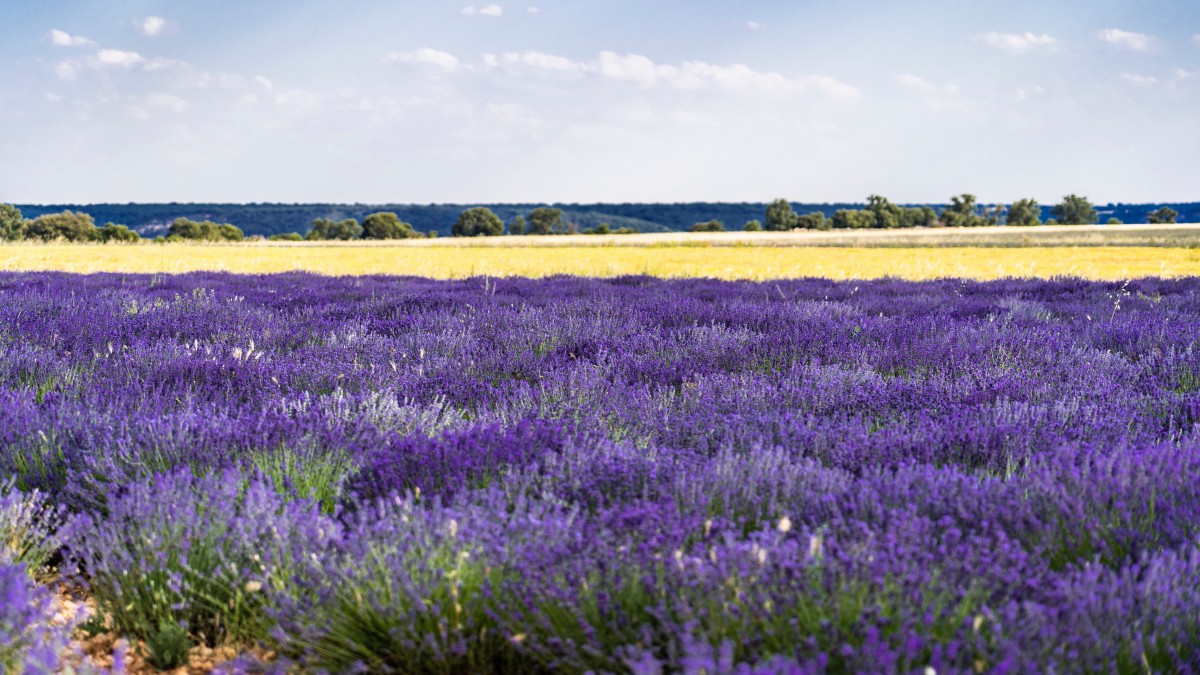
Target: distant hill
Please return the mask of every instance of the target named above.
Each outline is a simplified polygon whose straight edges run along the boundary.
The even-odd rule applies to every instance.
[[[315,218],[362,218],[377,211],[393,211],[420,231],[435,231],[446,237],[461,211],[474,206],[487,206],[507,222],[544,204],[436,204],[424,205],[402,204],[192,204],[166,203],[162,204],[99,204],[17,205],[27,219],[67,209],[89,213],[99,225],[108,222],[126,225],[146,236],[164,235],[170,223],[177,217],[233,223],[249,235],[269,235],[288,232],[305,233]],[[563,210],[565,219],[583,229],[607,223],[613,228],[631,227],[643,232],[685,231],[694,223],[716,219],[722,221],[727,229],[739,229],[749,220],[764,220],[766,203],[695,203],[552,204]],[[1200,222],[1200,202],[1182,203],[1096,205],[1102,223],[1113,217],[1128,223],[1146,223],[1146,213],[1162,206],[1169,206],[1180,213],[1179,222]],[[792,203],[798,213],[819,211],[830,217],[837,209],[861,209],[863,204],[852,203],[818,204]],[[1050,206],[1044,206],[1042,217],[1048,219]],[[944,205],[928,204],[937,210]]]

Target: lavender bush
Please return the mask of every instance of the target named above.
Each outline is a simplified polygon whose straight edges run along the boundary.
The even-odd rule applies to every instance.
[[[47,580],[55,574],[49,563],[67,539],[71,525],[60,507],[53,505],[45,495],[36,491],[26,494],[15,490],[11,480],[6,483],[0,483],[0,559],[23,565],[27,573],[34,579]]]
[[[286,501],[263,479],[228,470],[197,477],[186,467],[131,484],[109,498],[107,513],[86,519],[69,548],[100,611],[107,615],[118,632],[155,643],[177,633],[203,645],[244,644],[265,636],[269,625],[263,607],[277,595],[287,594],[291,566],[337,535],[337,524],[321,515],[316,504],[306,500]]]
[[[56,612],[51,591],[46,587],[35,583],[31,578],[25,564],[13,562],[0,552],[0,673],[58,673],[69,643],[71,630],[77,621],[72,617],[65,617],[66,621],[56,621]]]
[[[100,605],[123,634],[147,639],[172,626],[196,642],[267,646],[293,667],[327,671],[514,672],[1187,672],[1200,670],[1200,551],[1200,297],[1197,280],[932,282],[811,280],[747,283],[639,278],[435,281],[392,277],[67,275],[0,273],[0,466],[18,490],[78,516],[78,531],[48,524],[34,539],[65,548]]]

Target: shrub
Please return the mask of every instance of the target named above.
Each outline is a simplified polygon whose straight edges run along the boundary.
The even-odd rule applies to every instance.
[[[64,654],[68,649],[71,633],[80,617],[68,617],[66,622],[55,621],[57,612],[50,589],[31,580],[24,563],[13,562],[0,555],[0,673],[51,673],[62,672]]]
[[[274,633],[281,651],[319,672],[514,673],[546,671],[539,664],[524,657],[519,648],[520,636],[498,624],[491,611],[491,591],[506,574],[519,574],[519,570],[507,568],[506,561],[520,558],[519,549],[543,546],[542,535],[560,536],[570,532],[570,517],[537,502],[513,501],[497,489],[450,507],[430,505],[412,495],[373,502],[347,520],[347,534],[338,545],[298,561],[296,584],[304,593],[281,599],[281,604],[271,611],[280,628]]]
[[[0,484],[0,558],[10,562],[22,564],[34,579],[44,580],[54,572],[46,567],[51,559],[59,550],[67,536],[70,522],[66,517],[62,508],[51,504],[45,495],[35,490],[26,495],[14,488],[13,478]]]
[[[68,550],[84,575],[98,609],[111,617],[114,628],[122,635],[162,642],[168,650],[173,630],[165,626],[180,626],[197,645],[240,644],[267,637],[269,625],[263,609],[288,587],[288,566],[329,542],[337,526],[320,512],[316,504],[305,500],[287,502],[263,479],[231,470],[197,477],[187,468],[134,483],[108,496],[108,514],[88,517]]]
[[[288,233],[281,233],[272,235],[267,239],[270,241],[305,241],[304,237],[298,233],[294,232],[290,232]]]
[[[114,242],[127,243],[138,242],[141,238],[139,234],[125,226],[111,223],[107,223],[102,227],[97,229],[91,234],[92,240],[104,243]]]
[[[508,469],[520,467],[546,454],[562,452],[579,437],[570,425],[558,421],[520,421],[512,427],[491,424],[445,433],[433,438],[415,434],[393,438],[366,453],[361,459],[361,469],[350,479],[347,489],[361,500],[370,501],[415,490],[429,497],[447,499],[462,491],[486,486],[499,478]]]
[[[693,224],[690,229],[691,232],[719,232],[724,231],[723,224],[717,218],[709,221]]]
[[[67,210],[56,214],[46,214],[26,223],[24,229],[26,237],[50,241],[61,239],[69,241],[87,241],[92,238],[96,228],[90,215],[83,213],[78,213]]]
[[[761,222],[757,220],[750,220],[743,226],[743,231],[750,232],[756,232],[763,231],[763,227]]]

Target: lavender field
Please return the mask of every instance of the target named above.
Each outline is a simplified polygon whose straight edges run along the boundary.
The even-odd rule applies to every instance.
[[[152,665],[179,666],[196,647],[228,647],[244,655],[226,668],[427,673],[534,673],[1167,672],[1200,670],[1200,284],[1196,279],[1131,281],[736,282],[574,278],[433,280],[369,277],[0,273],[0,475],[12,477],[0,492],[0,668],[53,668],[62,654],[103,632],[126,638]],[[97,612],[64,625],[49,621],[60,582],[90,600]]]

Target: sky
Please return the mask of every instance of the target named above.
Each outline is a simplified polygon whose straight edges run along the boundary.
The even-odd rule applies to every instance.
[[[861,201],[873,192],[903,203],[942,202],[963,191],[992,203],[1032,197],[1049,204],[1072,192],[1099,202],[1200,201],[1200,4],[1194,0],[540,0],[469,2],[465,0],[0,0],[0,203],[169,202],[312,202],[431,203],[764,201],[783,196],[797,202]]]

